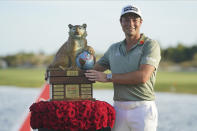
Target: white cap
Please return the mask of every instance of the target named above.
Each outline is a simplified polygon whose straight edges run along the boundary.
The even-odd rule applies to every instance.
[[[128,5],[122,8],[121,16],[127,13],[134,13],[140,16],[142,20],[142,16],[140,8],[139,8],[134,5]]]

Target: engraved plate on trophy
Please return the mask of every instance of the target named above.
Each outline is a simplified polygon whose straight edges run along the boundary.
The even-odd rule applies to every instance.
[[[64,92],[54,92],[54,96],[64,96]]]
[[[64,91],[64,85],[63,84],[61,85],[53,85],[54,89],[53,87],[53,91]]]
[[[52,94],[53,99],[56,100],[64,99],[64,85],[62,84],[60,85],[53,85]]]
[[[93,86],[90,84],[81,84],[81,87],[87,87],[91,88]]]
[[[53,96],[53,99],[56,100],[64,99],[64,96]]]
[[[70,84],[66,85],[66,97],[69,98],[79,98],[79,85],[77,84],[71,84],[69,85]]]
[[[71,70],[73,71],[67,71],[66,74],[68,76],[78,76],[79,75],[78,71],[75,71]]]
[[[91,90],[92,92],[91,88],[81,88],[81,93],[82,95],[87,94],[91,94]]]
[[[91,94],[87,95],[86,93],[85,95],[81,95],[81,98],[91,98],[93,96]]]

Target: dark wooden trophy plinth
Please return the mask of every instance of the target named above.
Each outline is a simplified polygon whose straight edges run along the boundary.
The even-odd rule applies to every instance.
[[[47,81],[49,82],[50,86],[50,100],[95,100],[93,97],[93,88],[92,90],[93,84],[95,82],[90,81],[86,78],[84,74],[86,72],[83,70],[50,70],[48,71],[47,72]]]

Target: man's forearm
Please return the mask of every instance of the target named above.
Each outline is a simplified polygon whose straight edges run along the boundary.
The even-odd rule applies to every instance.
[[[112,81],[113,83],[126,84],[142,84],[147,82],[150,78],[155,69],[155,67],[150,65],[148,65],[144,64],[146,65],[141,65],[139,70],[132,72],[121,74],[112,74]]]
[[[94,66],[93,70],[100,71],[101,72],[105,72],[103,71],[108,70],[106,68],[102,66],[97,63],[94,65]]]
[[[136,72],[132,72],[121,74],[112,74],[112,81],[113,83],[124,84],[141,84],[146,82],[143,80],[143,72],[139,71],[134,71]]]
[[[102,66],[98,64],[96,64],[93,70],[87,70],[87,73],[85,73],[86,77],[90,79],[89,80],[93,81],[106,82],[110,82],[122,84],[142,84],[147,82],[147,80],[149,80],[152,74],[155,69],[153,66],[149,65],[141,65],[139,70],[132,72],[120,74],[112,74],[112,80],[108,80],[105,73],[102,71],[104,71],[107,69]]]

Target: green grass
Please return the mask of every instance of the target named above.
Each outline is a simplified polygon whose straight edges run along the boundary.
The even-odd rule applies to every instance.
[[[32,69],[26,68],[23,69],[19,68],[11,68],[9,69],[0,69],[0,85],[11,85],[23,87],[41,87],[44,83],[44,77],[45,69],[41,69],[31,68]]]
[[[158,91],[167,92],[171,92],[184,93],[197,94],[197,73],[195,72],[158,72],[157,77],[156,85],[155,86],[155,90]]]
[[[168,92],[183,93],[197,94],[197,73],[195,72],[158,72],[157,77],[155,88],[156,91],[164,92]],[[20,69],[14,68],[10,68],[8,69],[0,69],[0,85],[8,85],[13,86],[11,85],[22,87],[40,87],[45,83],[44,78],[45,69],[44,68],[40,69],[34,68],[36,69],[24,69],[18,68]],[[97,82],[94,84],[94,88],[99,89],[113,89],[112,84],[113,83],[103,83]]]

